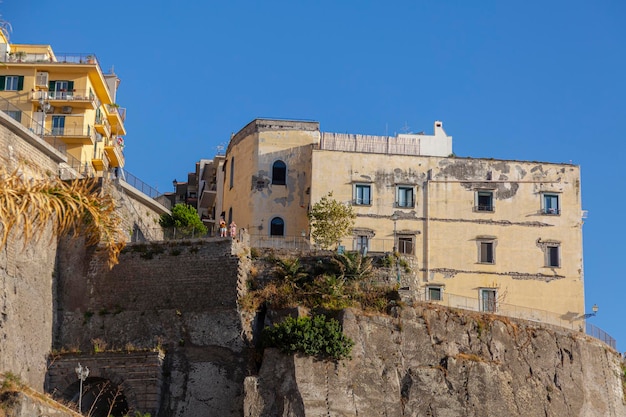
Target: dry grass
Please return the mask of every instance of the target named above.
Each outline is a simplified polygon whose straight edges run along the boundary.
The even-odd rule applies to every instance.
[[[12,230],[16,230],[26,243],[40,239],[47,226],[52,223],[54,236],[68,235],[75,237],[84,234],[88,245],[105,244],[109,268],[118,263],[119,254],[125,243],[125,236],[121,228],[121,219],[116,211],[115,204],[110,194],[98,190],[95,179],[77,179],[70,181],[63,181],[57,177],[42,175],[42,178],[26,178],[19,169],[8,172],[5,166],[0,166],[0,217],[3,226],[0,232],[0,244],[4,246]]]

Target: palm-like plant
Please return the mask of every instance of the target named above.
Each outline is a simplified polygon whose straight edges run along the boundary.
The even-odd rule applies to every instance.
[[[341,277],[348,281],[359,281],[364,279],[371,275],[373,271],[372,259],[364,256],[359,252],[346,252],[341,254],[336,254],[331,260],[338,268]]]
[[[278,278],[290,283],[294,288],[298,287],[301,281],[308,276],[298,258],[283,258],[276,260],[276,266],[274,270],[274,275]]]
[[[125,243],[124,234],[120,227],[121,219],[115,210],[115,203],[111,195],[99,190],[94,179],[77,179],[67,182],[55,177],[42,175],[42,178],[33,178],[25,179],[20,170],[8,171],[5,166],[0,166],[0,245],[4,246],[12,230],[17,230],[25,243],[38,240],[48,225],[52,224],[53,236],[70,235],[74,237],[84,234],[88,245],[103,243],[105,247],[109,268],[118,263],[118,256]]]

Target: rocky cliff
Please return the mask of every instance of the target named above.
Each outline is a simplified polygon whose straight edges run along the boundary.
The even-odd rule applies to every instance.
[[[446,309],[431,305],[400,308],[394,317],[364,315],[350,310],[344,312],[342,318],[344,330],[355,342],[351,359],[337,363],[317,361],[311,358],[286,355],[274,349],[265,350],[259,375],[246,378],[244,412],[245,417],[295,416],[450,416],[554,416],[589,417],[626,416],[620,355],[601,342],[584,335],[498,316]]]

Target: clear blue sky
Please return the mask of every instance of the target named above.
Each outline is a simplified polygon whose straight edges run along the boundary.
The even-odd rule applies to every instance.
[[[56,52],[95,52],[105,71],[113,66],[122,80],[118,96],[119,105],[127,108],[126,169],[160,191],[172,191],[172,179],[184,180],[198,159],[213,157],[219,145],[226,145],[231,135],[256,117],[318,120],[323,131],[384,135],[408,130],[432,132],[434,119],[443,120],[446,132],[454,137],[454,153],[463,156],[576,163],[582,167],[583,208],[590,212],[584,227],[585,278],[587,311],[596,302],[601,310],[591,321],[615,337],[621,350],[626,349],[625,247],[626,227],[622,218],[626,193],[618,185],[626,181],[624,122],[626,118],[626,3],[622,0],[481,1],[355,0],[177,1],[109,0],[104,2],[28,0],[4,0],[0,5],[0,14],[13,25],[12,43],[50,43]]]

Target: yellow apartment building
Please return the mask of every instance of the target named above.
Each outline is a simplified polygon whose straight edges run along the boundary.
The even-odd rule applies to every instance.
[[[88,176],[106,176],[113,175],[124,166],[124,136],[126,132],[124,125],[126,111],[117,104],[116,95],[120,80],[114,73],[103,73],[95,54],[77,54],[55,53],[50,45],[10,44],[5,33],[0,34],[0,104],[1,109],[53,146],[68,156],[68,163],[71,167]]]
[[[402,134],[395,136],[374,136],[320,132],[318,122],[256,119],[232,137],[226,153],[223,168],[223,215],[249,231],[253,244],[277,245],[309,239],[307,211],[330,191],[337,200],[353,206],[357,216],[352,234],[340,242],[345,249],[371,253],[396,253],[411,265],[410,270],[398,267],[397,278],[401,287],[408,288],[417,298],[480,311],[491,311],[576,328],[584,324],[584,301],[580,172],[577,165],[509,160],[462,158],[453,155],[451,137],[446,134],[441,122],[435,122],[433,134]]]

